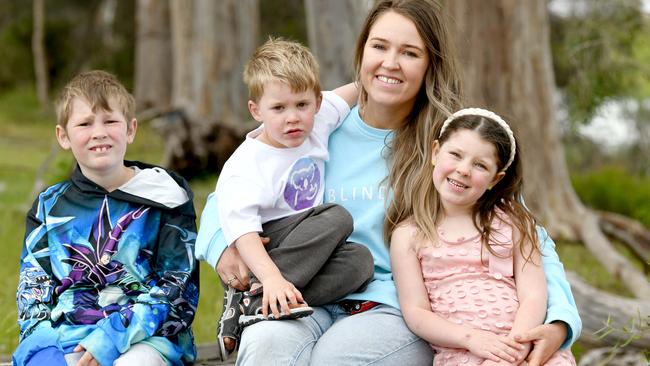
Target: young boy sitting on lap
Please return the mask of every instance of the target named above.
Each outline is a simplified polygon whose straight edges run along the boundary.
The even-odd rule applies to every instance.
[[[318,67],[315,59],[306,47],[294,42],[270,39],[256,51],[246,66],[243,77],[251,95],[248,104],[251,115],[263,125],[251,132],[226,163],[220,175],[215,192],[217,199],[217,215],[226,243],[235,244],[244,262],[252,272],[250,291],[238,292],[230,285],[236,285],[240,278],[235,277],[228,280],[218,334],[221,355],[224,360],[236,346],[243,327],[267,319],[292,319],[309,315],[313,312],[309,306],[331,303],[365,286],[373,276],[373,257],[365,246],[345,242],[353,229],[351,216],[343,207],[331,204],[323,205],[323,181],[324,163],[328,158],[327,146],[329,134],[339,126],[357,97],[356,87],[351,84],[321,95]],[[261,237],[270,239],[269,244],[263,245]]]
[[[198,302],[198,269],[194,254],[196,231],[192,193],[186,181],[178,175],[155,166],[124,160],[127,145],[134,140],[137,124],[134,114],[134,99],[112,75],[100,70],[81,73],[65,86],[57,105],[56,137],[62,149],[71,150],[78,164],[69,179],[48,188],[39,194],[27,216],[25,240],[22,252],[17,298],[20,333],[20,343],[13,356],[14,365],[102,365],[130,365],[147,366],[192,364],[196,355],[191,326]]]

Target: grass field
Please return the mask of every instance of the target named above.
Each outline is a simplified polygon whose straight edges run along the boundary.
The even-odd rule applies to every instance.
[[[32,192],[37,172],[53,149],[57,151],[44,176],[47,185],[60,180],[68,174],[72,161],[71,154],[56,149],[54,134],[54,118],[52,114],[39,112],[33,91],[29,89],[20,89],[0,95],[0,158],[0,237],[3,247],[0,263],[0,355],[10,354],[16,346],[18,331],[16,320],[15,291],[18,277],[18,263],[24,232],[25,215],[33,200]],[[194,324],[196,339],[199,343],[215,341],[216,318],[221,310],[222,291],[217,282],[216,273],[205,263],[201,263],[201,293],[198,311]],[[576,271],[595,286],[608,291],[630,295],[620,282],[614,280],[579,243],[558,243],[558,251],[567,269]],[[160,162],[164,141],[146,124],[140,124],[134,144],[129,146],[127,158],[155,163]],[[195,194],[195,206],[199,218],[207,196],[214,188],[216,176],[190,182]],[[578,355],[582,350],[579,344],[573,348]]]

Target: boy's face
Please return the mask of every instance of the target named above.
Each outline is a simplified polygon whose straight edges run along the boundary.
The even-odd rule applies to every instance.
[[[261,135],[256,138],[269,145],[279,148],[293,148],[301,145],[310,134],[313,128],[314,116],[319,110],[322,97],[316,96],[313,90],[308,90],[301,92],[294,92],[288,85],[278,82],[271,82],[264,85],[264,93],[257,103],[253,101],[248,102],[249,110],[254,119],[264,124],[264,129]]]
[[[56,126],[56,134],[58,142],[63,149],[71,149],[83,173],[89,178],[108,177],[112,174],[120,174],[124,166],[123,161],[126,151],[126,146],[132,142],[135,136],[137,125],[137,120],[127,121],[113,97],[109,101],[110,111],[98,109],[95,113],[84,98],[74,98],[72,102],[72,109],[70,117],[65,128],[59,125]]]

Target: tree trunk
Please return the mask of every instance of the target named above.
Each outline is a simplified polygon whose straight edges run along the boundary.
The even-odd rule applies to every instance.
[[[322,86],[324,90],[329,90],[352,81],[354,76],[353,61],[355,42],[366,14],[373,2],[354,0],[339,0],[335,1],[325,0],[305,0],[305,8],[309,45],[320,65]]]
[[[32,44],[32,48],[35,72],[37,94],[41,109],[44,110],[48,109],[49,100],[48,93],[49,84],[47,68],[47,64],[44,46],[45,5],[44,0],[33,0],[33,23]]]
[[[205,171],[219,171],[226,160],[242,140],[245,133],[257,124],[251,125],[247,107],[247,91],[241,79],[244,65],[258,44],[259,26],[259,0],[184,0],[171,0],[172,13],[171,21],[172,27],[173,91],[173,111],[162,116],[155,123],[166,138],[165,162],[169,167],[190,178]]]
[[[193,47],[193,18],[195,1],[181,0],[170,0],[172,59],[172,96],[171,103],[176,108],[188,108],[193,98],[191,91],[192,78],[191,55]]]
[[[526,203],[554,236],[573,239],[580,238],[607,270],[622,280],[640,299],[650,299],[650,285],[644,275],[638,271],[612,247],[599,228],[597,217],[580,202],[571,185],[560,136],[560,132],[554,118],[554,77],[551,58],[548,15],[545,0],[522,1],[506,0],[483,1],[458,0],[446,2],[453,21],[451,33],[457,37],[456,41],[464,71],[463,79],[469,105],[484,106],[502,115],[518,131],[523,157]]]
[[[171,43],[169,27],[170,14],[168,1],[156,0],[138,0],[136,7],[136,21],[137,33],[136,38],[134,94],[139,110],[151,109],[166,110],[170,107],[172,85],[171,68]]]

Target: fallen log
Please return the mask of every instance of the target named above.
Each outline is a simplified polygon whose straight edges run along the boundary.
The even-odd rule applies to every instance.
[[[631,341],[627,347],[642,350],[650,350],[650,303],[643,300],[622,297],[594,288],[573,272],[567,272],[567,277],[571,285],[573,294],[583,323],[583,328],[580,340],[592,346],[612,346],[623,344],[629,340],[632,335],[639,337]],[[599,337],[603,328],[611,329],[606,335]]]

